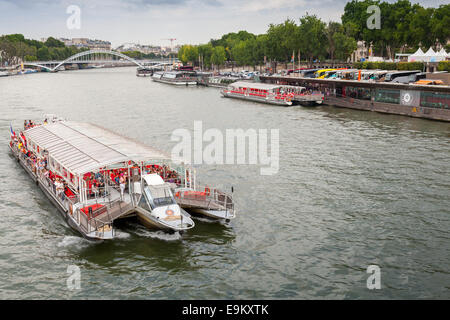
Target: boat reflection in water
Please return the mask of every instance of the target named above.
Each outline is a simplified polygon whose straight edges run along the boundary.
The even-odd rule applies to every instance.
[[[190,167],[182,165],[175,166],[170,157],[164,153],[134,140],[115,133],[96,124],[68,121],[49,115],[43,123],[25,123],[24,130],[18,134],[11,128],[10,151],[59,210],[69,225],[89,240],[111,239],[115,237],[114,220],[135,216],[146,226],[163,230],[183,232],[194,227],[195,223],[185,209],[218,219],[228,220],[235,217],[232,196],[209,186],[199,191],[195,184],[195,175]]]

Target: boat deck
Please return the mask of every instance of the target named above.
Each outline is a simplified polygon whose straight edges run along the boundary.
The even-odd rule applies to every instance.
[[[219,204],[210,200],[191,199],[181,198],[176,198],[177,202],[181,207],[186,208],[203,208],[211,210],[225,210],[225,206]]]
[[[87,202],[87,206],[94,205],[101,205],[101,206],[97,213],[94,210],[95,223],[96,221],[98,227],[102,227],[103,225],[108,224],[114,221],[114,220],[128,216],[134,212],[134,206],[132,203],[131,197],[128,192],[124,192],[124,196],[121,200],[120,193],[113,187],[109,188],[109,192],[108,196],[92,199]]]

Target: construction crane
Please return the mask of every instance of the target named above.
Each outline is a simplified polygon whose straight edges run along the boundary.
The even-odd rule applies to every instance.
[[[160,39],[163,40],[169,40],[171,43],[171,48],[173,51],[173,41],[177,39],[175,38],[168,38],[164,39]]]

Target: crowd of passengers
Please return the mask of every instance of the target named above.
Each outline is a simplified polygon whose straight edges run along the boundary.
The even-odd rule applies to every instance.
[[[19,138],[15,136],[11,138],[10,147],[17,146],[18,151],[24,155],[25,160],[35,175],[50,182],[54,192],[60,199],[64,201],[66,196],[72,199],[76,196],[63,177],[56,174],[48,168],[48,161],[46,156],[39,157],[32,151],[28,149],[26,139],[22,131]],[[86,173],[83,178],[86,183],[88,197],[107,196],[105,185],[108,184],[116,187],[120,190],[121,198],[123,200],[124,193],[128,186],[128,169],[114,169],[110,170],[101,170],[95,173]],[[181,180],[177,172],[171,169],[166,165],[148,165],[144,167],[144,174],[150,174],[155,173],[161,176],[165,182],[181,184]],[[30,120],[24,121],[24,129],[28,129],[37,125]],[[43,122],[46,124],[47,120]]]
[[[115,187],[120,190],[121,199],[123,199],[125,190],[129,189],[128,180],[129,182],[128,169],[122,168],[121,169],[101,170],[96,173],[92,172],[85,174],[83,178],[86,183],[88,195],[92,197],[102,196],[106,195],[105,183]],[[160,175],[164,181],[171,183],[181,184],[181,180],[177,172],[171,169],[166,165],[148,165],[144,167],[144,174],[152,174],[154,173]],[[130,170],[138,169],[140,175],[140,168],[137,167]]]
[[[21,132],[21,139],[14,136],[10,142],[11,146],[16,145],[18,150],[23,156],[26,162],[34,174],[40,177],[41,179],[49,181],[55,195],[64,201],[65,197],[73,197],[74,194],[62,177],[55,174],[50,170],[48,168],[48,161],[46,156],[38,156],[32,151],[28,149],[26,141]]]

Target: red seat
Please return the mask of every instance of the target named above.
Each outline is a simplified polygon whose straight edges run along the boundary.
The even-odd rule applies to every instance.
[[[98,204],[93,204],[95,205],[87,206],[81,209],[81,211],[87,215],[88,215],[89,211],[89,207],[90,209],[91,207],[93,212],[100,208],[104,207],[104,205]]]

